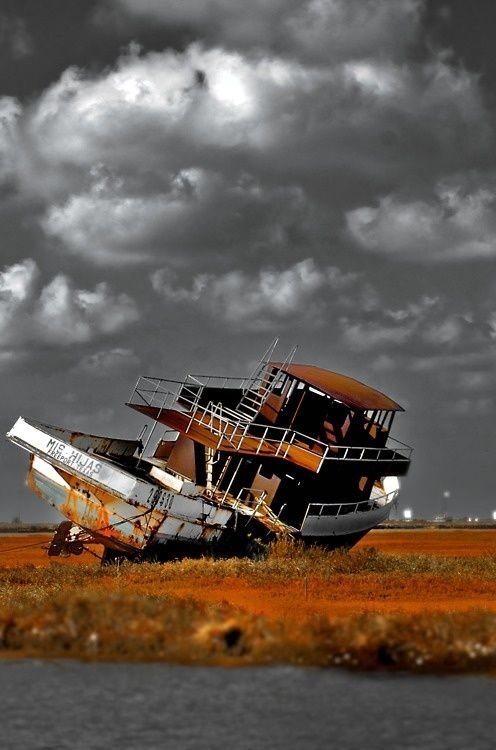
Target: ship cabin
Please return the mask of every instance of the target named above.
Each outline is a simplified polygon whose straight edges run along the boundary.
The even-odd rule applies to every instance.
[[[386,492],[383,477],[403,475],[408,469],[411,450],[389,436],[396,412],[404,410],[389,397],[352,378],[311,365],[266,362],[263,371],[247,386],[232,379],[189,377],[176,391],[172,404],[164,398],[161,406],[154,406],[147,393],[153,391],[154,398],[163,391],[163,381],[153,380],[147,389],[137,386],[130,406],[166,425],[179,436],[169,439],[165,436],[159,443],[152,459],[164,469],[205,488],[207,494],[238,500],[247,504],[264,503],[282,522],[299,529],[309,512],[339,515],[369,510],[380,503]]]

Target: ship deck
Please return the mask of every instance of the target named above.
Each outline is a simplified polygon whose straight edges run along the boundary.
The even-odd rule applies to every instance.
[[[143,404],[127,403],[131,408],[207,447],[216,450],[244,455],[254,455],[266,458],[279,458],[315,473],[320,471],[325,461],[331,460],[381,463],[384,475],[391,473],[398,475],[406,472],[409,462],[409,448],[405,456],[405,446],[398,443],[399,448],[383,447],[339,446],[327,444],[292,430],[252,423],[230,421],[223,416],[216,415],[213,410],[197,406],[194,412],[158,407]]]
[[[205,417],[208,417],[208,424],[203,424],[199,421],[191,419],[191,414],[170,409],[161,410],[155,407],[133,404],[127,404],[134,409],[166,425],[171,429],[186,435],[191,439],[198,442],[206,447],[230,453],[234,452],[244,455],[258,455],[262,457],[276,458],[280,457],[313,472],[317,472],[324,457],[324,449],[319,443],[312,445],[294,440],[290,437],[296,433],[288,430],[286,440],[277,440],[250,435],[242,426],[235,424],[227,424],[222,420],[204,412]]]

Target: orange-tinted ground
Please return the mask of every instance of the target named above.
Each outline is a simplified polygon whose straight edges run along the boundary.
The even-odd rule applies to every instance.
[[[70,565],[89,564],[100,564],[100,559],[85,551],[81,556],[71,556],[67,558],[48,558],[47,549],[54,534],[49,533],[23,534],[0,534],[0,567],[5,568],[17,567],[23,565],[33,565],[40,566],[48,565],[54,562]],[[99,547],[94,547],[95,551],[101,554]]]
[[[398,554],[423,554],[449,556],[468,556],[473,557],[487,554],[496,555],[496,529],[437,529],[388,530],[375,530],[366,535],[355,548],[374,547],[382,552]]]
[[[172,595],[212,603],[227,602],[255,614],[261,614],[271,618],[299,620],[316,613],[332,617],[371,612],[387,614],[396,613],[466,612],[473,610],[496,612],[496,580],[483,577],[415,573],[412,577],[400,572],[337,574],[325,579],[311,576],[278,580],[236,577],[206,577],[192,573],[185,576],[168,575],[165,566],[163,574],[154,577],[134,575],[125,581],[125,592],[147,595]],[[392,530],[371,532],[356,549],[372,546],[381,552],[404,555],[425,554],[439,556],[473,557],[496,554],[496,530],[422,530]],[[51,534],[30,535],[0,536],[0,567],[13,567],[28,564],[43,566],[55,564],[72,565],[96,565],[100,561],[88,553],[70,558],[47,558],[46,550]],[[98,582],[93,581],[90,586],[122,591],[120,579],[107,577]]]

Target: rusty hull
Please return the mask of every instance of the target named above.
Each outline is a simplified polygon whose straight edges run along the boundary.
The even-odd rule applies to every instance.
[[[121,551],[132,553],[143,550],[153,543],[182,538],[193,543],[205,544],[218,538],[224,526],[214,521],[210,523],[174,515],[166,508],[145,506],[135,501],[125,501],[100,487],[91,484],[35,455],[31,455],[28,477],[28,487],[58,510],[73,523],[90,533],[94,541]],[[186,496],[176,496],[178,503],[194,502]],[[216,508],[214,514],[228,516],[230,512]]]
[[[120,550],[137,551],[146,547],[164,520],[167,513],[136,504],[132,506],[102,489],[84,482],[70,474],[54,467],[39,457],[32,455],[27,479],[28,487],[48,502],[74,523],[90,532],[94,536],[96,541]]]

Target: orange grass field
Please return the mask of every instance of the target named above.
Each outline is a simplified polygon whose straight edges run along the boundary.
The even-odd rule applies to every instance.
[[[106,660],[154,660],[194,664],[254,664],[285,663],[348,667],[358,669],[392,669],[428,672],[496,672],[496,529],[404,529],[373,531],[351,552],[330,552],[283,540],[271,546],[263,560],[205,558],[158,564],[148,563],[99,566],[98,547],[77,557],[47,558],[50,533],[0,535],[0,651],[2,656],[63,657]]]
[[[230,569],[204,577],[199,562],[195,561],[187,575],[160,575],[152,580],[147,576],[140,580],[139,571],[126,584],[126,591],[146,595],[167,595],[214,604],[226,602],[251,613],[277,619],[303,620],[307,616],[317,614],[332,617],[363,613],[403,613],[466,612],[472,610],[496,612],[496,579],[481,577],[476,572],[447,576],[436,570],[408,576],[401,570],[395,571],[394,566],[386,572],[355,571],[353,575],[335,573],[329,578],[307,574],[282,580],[230,574]],[[496,530],[448,529],[413,529],[409,530],[378,530],[370,532],[349,555],[354,556],[372,547],[380,553],[402,557],[418,555],[470,558],[496,554]],[[0,568],[11,568],[27,565],[42,566],[62,566],[99,565],[99,559],[87,552],[78,557],[48,558],[46,548],[51,534],[0,535]],[[119,579],[105,578],[88,586],[115,590],[119,586]],[[165,568],[173,569],[178,564],[170,563]],[[94,552],[102,552],[96,546]]]

